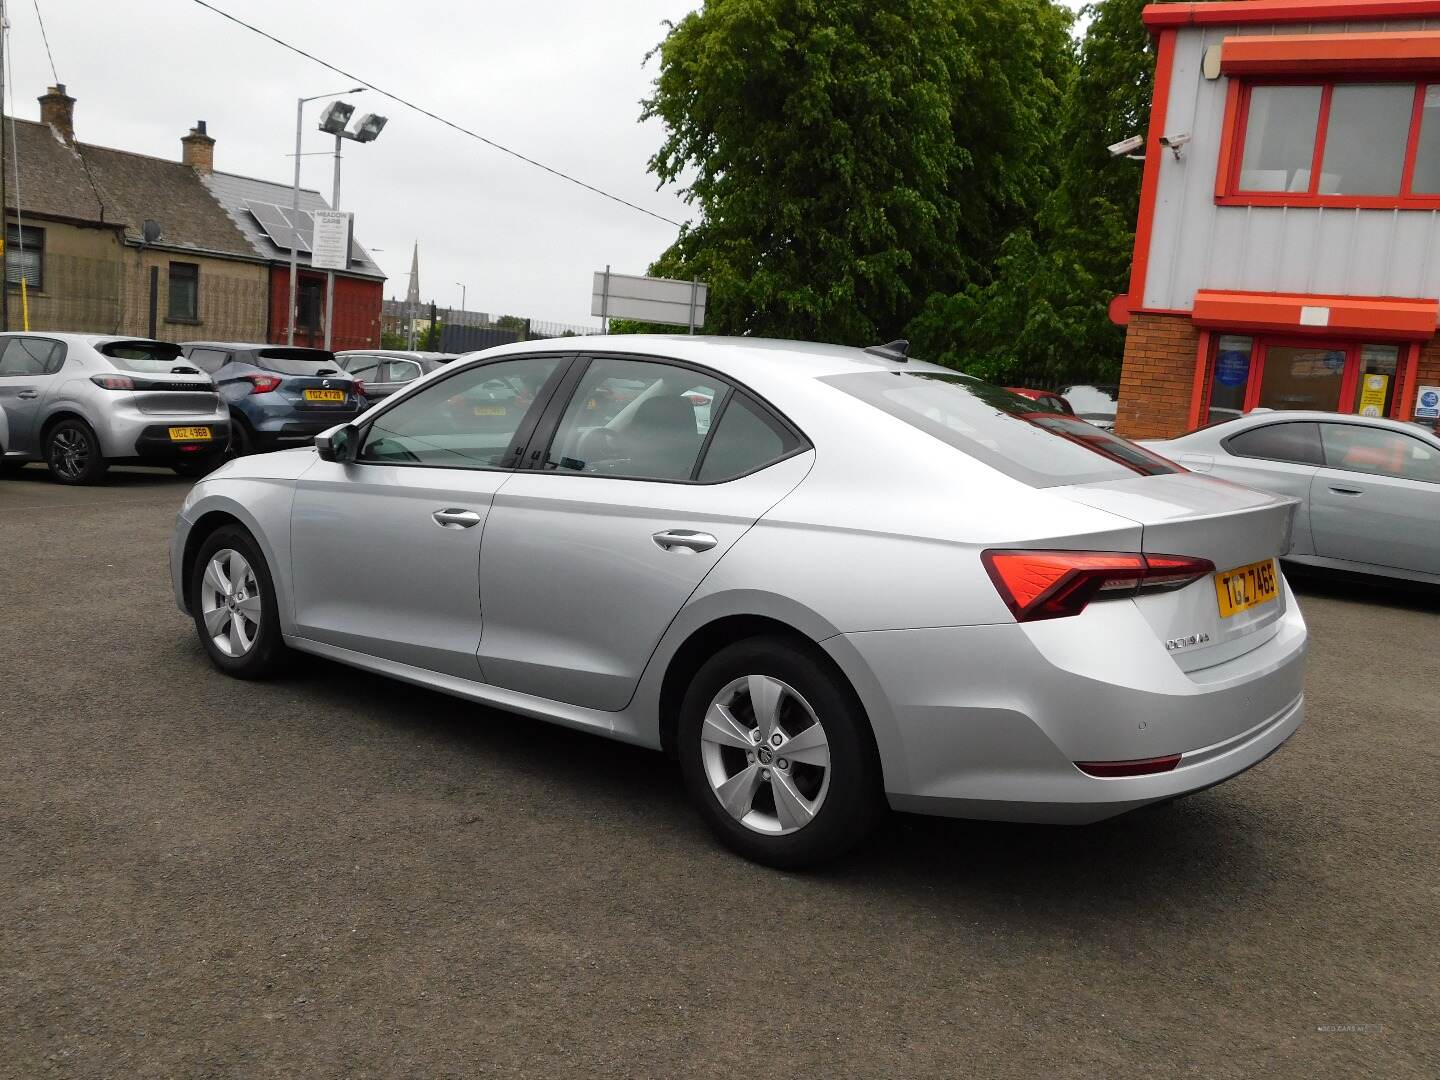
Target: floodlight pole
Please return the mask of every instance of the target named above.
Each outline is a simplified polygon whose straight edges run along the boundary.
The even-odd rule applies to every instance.
[[[333,314],[333,306],[336,276],[333,268],[327,270],[325,309],[324,350],[330,351],[332,346]],[[339,210],[341,172],[342,134],[335,133],[335,142],[331,210]],[[347,237],[346,251],[348,261],[349,242]]]
[[[302,142],[303,107],[307,100],[314,99],[298,98],[297,105],[295,140],[295,153],[292,190],[292,240],[289,263],[288,288],[288,310],[286,342],[288,346],[294,346],[297,294],[298,250],[298,229],[293,228],[294,223],[298,221]]]

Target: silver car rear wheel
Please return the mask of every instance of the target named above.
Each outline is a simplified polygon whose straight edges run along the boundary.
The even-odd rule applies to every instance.
[[[820,811],[828,792],[831,772],[829,739],[822,721],[806,699],[791,686],[769,675],[750,675],[732,680],[715,695],[706,712],[700,735],[703,772],[720,806],[745,828],[768,837],[793,834],[809,824]]]
[[[248,653],[254,646],[259,634],[263,612],[262,594],[253,569],[242,554],[230,548],[222,548],[214,553],[208,562],[202,579],[199,601],[205,627],[216,649],[228,657],[239,658]]]

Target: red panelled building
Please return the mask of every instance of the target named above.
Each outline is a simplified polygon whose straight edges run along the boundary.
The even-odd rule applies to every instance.
[[[1327,410],[1424,419],[1440,387],[1440,88],[1440,0],[1243,0],[1151,5],[1142,16],[1156,41],[1157,65],[1130,290],[1112,305],[1112,317],[1128,326],[1117,429],[1131,437],[1169,437],[1255,408]]]

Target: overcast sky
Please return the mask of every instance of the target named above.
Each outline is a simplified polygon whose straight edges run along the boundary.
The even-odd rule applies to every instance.
[[[694,0],[540,0],[458,3],[448,0],[323,0],[213,0],[216,6],[511,148],[679,222],[693,214],[673,190],[658,190],[645,165],[663,137],[657,123],[638,124],[639,102],[648,92],[656,70],[643,57],[664,36],[663,20],[677,20],[698,5]],[[566,183],[370,92],[346,98],[391,120],[372,145],[346,144],[340,206],[356,213],[356,233],[389,275],[386,296],[405,296],[412,244],[419,241],[421,298],[458,307],[464,282],[468,309],[589,325],[590,273],[610,263],[617,272],[640,273],[676,237],[675,227]],[[219,169],[284,182],[291,178],[295,98],[344,89],[347,81],[187,0],[40,0],[59,78],[77,100],[75,126],[80,141],[179,159],[180,139],[197,119],[207,120]],[[12,71],[7,71],[7,91],[19,116],[38,120],[37,98],[52,80],[32,3],[10,0]],[[301,183],[330,195],[332,161],[327,155],[303,158]],[[305,150],[321,153],[334,143],[314,129],[322,101],[307,106]]]

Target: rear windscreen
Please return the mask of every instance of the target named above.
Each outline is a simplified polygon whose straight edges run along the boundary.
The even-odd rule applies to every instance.
[[[171,343],[146,341],[122,341],[103,344],[97,350],[110,359],[113,366],[118,369],[137,373],[160,373],[171,374],[198,373],[181,354],[179,347]]]
[[[299,376],[338,375],[343,373],[333,354],[324,350],[296,348],[273,348],[260,350],[256,354],[258,358],[257,366],[282,374]]]
[[[1038,409],[1035,403],[995,386],[961,374],[884,371],[827,377],[821,380],[863,401],[1010,476],[1034,487],[1089,483],[1182,471],[1177,466],[1154,454],[1079,419]]]

